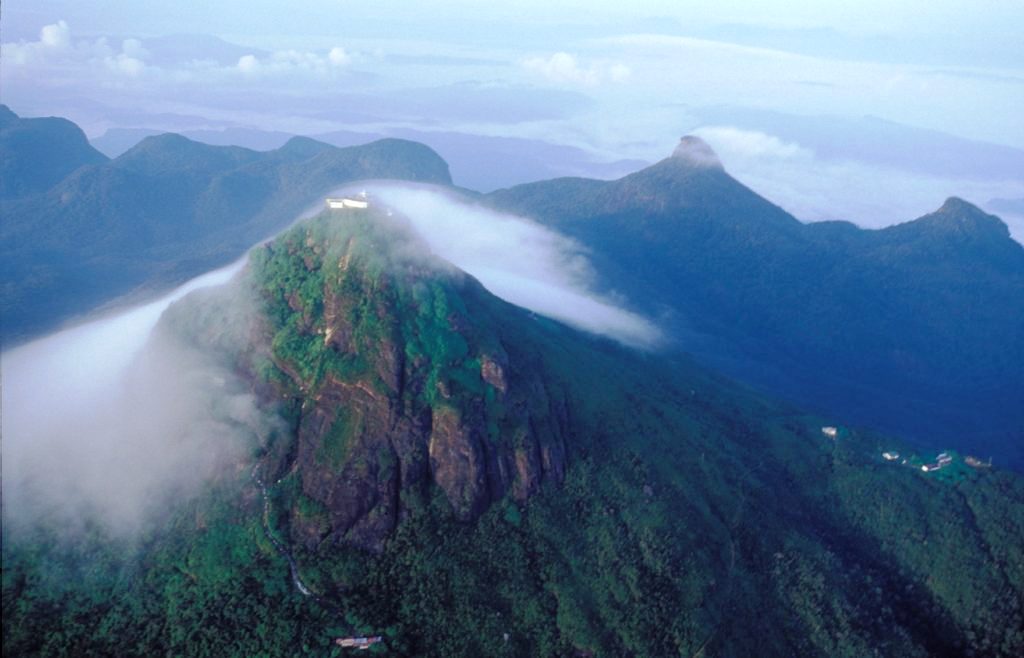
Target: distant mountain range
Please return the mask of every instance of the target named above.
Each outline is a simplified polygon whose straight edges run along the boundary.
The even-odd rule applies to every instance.
[[[313,139],[341,147],[363,144],[369,141],[389,137],[411,140],[428,145],[448,162],[453,180],[459,186],[478,191],[490,191],[522,183],[569,175],[608,178],[619,177],[647,164],[641,160],[602,161],[582,149],[533,139],[476,135],[449,131],[427,131],[411,129],[390,129],[387,134],[343,130],[311,135]],[[277,149],[295,135],[286,132],[236,128],[221,130],[184,130],[181,134],[196,141],[217,145],[235,145],[260,150]],[[119,155],[146,137],[161,133],[157,130],[114,128],[91,141],[94,146],[112,158]]]
[[[331,189],[352,180],[390,178],[444,184],[451,182],[446,163],[426,146],[390,138],[343,150],[305,138],[294,138],[275,151],[257,152],[242,148],[209,146],[171,134],[150,137],[111,161],[90,147],[80,130],[62,119],[21,119],[3,107],[3,223],[0,229],[0,258],[2,338],[5,343],[34,335],[141,286],[165,288],[235,259],[256,241],[270,236]]]
[[[927,445],[945,445],[977,451],[1015,469],[1024,469],[1024,250],[1009,237],[1004,223],[961,200],[951,198],[936,213],[883,230],[863,230],[844,222],[804,224],[733,179],[705,143],[688,137],[670,158],[614,181],[562,178],[514,187],[474,198],[493,207],[532,217],[586,244],[606,292],[622,294],[668,329],[677,346],[703,363],[765,391],[849,422],[893,431]],[[452,183],[444,160],[423,145],[391,139],[344,149],[298,137],[269,152],[202,144],[172,134],[149,137],[114,160],[104,160],[73,125],[60,119],[19,119],[7,109],[3,116],[5,183],[0,247],[3,337],[7,343],[35,335],[127,292],[163,288],[233,259],[337,185],[362,178],[394,178],[445,185]],[[60,163],[42,169],[26,163],[52,161],[56,152]]]
[[[649,313],[659,315],[678,332],[679,346],[720,371],[808,407],[838,414],[840,418],[898,432],[927,443],[944,443],[982,451],[1018,468],[1024,467],[1024,248],[1010,238],[1005,224],[961,199],[949,199],[938,211],[914,221],[880,230],[862,230],[847,222],[802,223],[730,177],[707,145],[693,137],[684,139],[672,157],[618,180],[556,179],[495,192],[484,199],[492,207],[536,218],[591,248],[607,287],[626,295]]]

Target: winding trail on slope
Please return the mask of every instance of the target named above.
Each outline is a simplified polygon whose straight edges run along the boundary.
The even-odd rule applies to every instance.
[[[285,545],[274,536],[270,523],[270,507],[271,503],[268,490],[265,484],[258,474],[259,465],[258,461],[253,467],[250,473],[250,477],[259,490],[263,500],[262,524],[265,535],[282,557],[288,562],[291,578],[295,587],[303,596],[311,599],[338,618],[339,623],[349,626],[344,621],[344,612],[335,604],[313,592],[301,578],[296,561]],[[358,633],[355,629],[350,628],[346,635],[358,636],[362,639],[366,639],[367,634]],[[370,643],[380,642],[382,638],[378,637]],[[365,649],[369,646],[356,646],[357,649]],[[337,638],[335,642],[340,642],[342,638]]]
[[[340,612],[337,608],[311,591],[301,578],[295,559],[287,547],[274,536],[270,524],[270,502],[269,493],[265,484],[258,474],[259,464],[253,466],[250,474],[251,478],[260,491],[263,501],[262,523],[265,536],[270,541],[277,551],[288,563],[293,584],[302,595],[313,599],[320,604],[334,612]]]

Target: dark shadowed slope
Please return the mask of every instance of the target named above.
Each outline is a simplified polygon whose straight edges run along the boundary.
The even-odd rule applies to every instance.
[[[805,225],[728,176],[706,144],[688,137],[672,157],[617,181],[561,179],[501,190],[487,197],[490,205],[536,218],[576,238],[594,250],[607,284],[644,303],[648,311],[667,313],[680,331],[682,347],[727,373],[812,407],[928,441],[973,448],[1024,468],[1024,247],[1011,239],[1003,222],[956,198],[935,213],[905,224],[871,232],[840,221]]]
[[[451,183],[446,163],[429,148],[412,142],[389,139],[343,150],[305,138],[294,138],[275,151],[258,152],[236,147],[215,147],[194,142],[178,135],[168,134],[149,138],[114,160],[80,168],[44,192],[3,202],[4,221],[0,233],[0,277],[4,281],[0,307],[3,340],[8,343],[53,328],[69,318],[141,286],[167,287],[236,258],[255,242],[271,234],[335,186],[358,179],[389,178],[445,184]]]

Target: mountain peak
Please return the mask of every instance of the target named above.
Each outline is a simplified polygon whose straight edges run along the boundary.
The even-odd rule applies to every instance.
[[[719,169],[723,169],[722,163],[712,148],[702,138],[692,135],[688,135],[681,138],[679,143],[672,153],[672,158],[697,167]]]
[[[948,229],[964,233],[982,233],[995,235],[999,237],[1008,237],[1008,228],[998,217],[988,214],[976,206],[958,197],[949,197],[940,208],[929,216],[935,223],[940,223]]]
[[[6,105],[0,105],[0,198],[7,199],[19,198],[48,189],[82,166],[104,163],[107,158],[91,146],[80,128],[68,120],[55,117],[21,118]]]
[[[892,230],[910,230],[915,235],[944,239],[966,240],[976,244],[995,245],[1012,244],[1008,227],[999,217],[988,214],[976,206],[958,197],[950,197],[935,211],[908,223],[892,227]]]
[[[18,120],[18,115],[11,110],[6,104],[0,104],[0,128],[8,126]]]
[[[951,196],[945,200],[943,204],[936,212],[941,213],[961,215],[984,215],[985,213],[978,207],[965,200],[955,196]]]
[[[241,147],[231,146],[215,146],[196,141],[176,133],[165,133],[146,137],[133,147],[114,160],[115,165],[122,168],[153,174],[175,171],[200,176],[212,176],[229,167],[236,166],[259,156],[256,152]]]
[[[298,157],[311,157],[327,150],[331,150],[334,148],[327,144],[305,136],[294,136],[278,149],[278,152]]]

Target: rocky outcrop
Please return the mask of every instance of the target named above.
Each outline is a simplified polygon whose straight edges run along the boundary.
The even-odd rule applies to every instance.
[[[321,515],[291,514],[292,539],[314,550],[321,542],[343,542],[377,550],[402,517],[425,506],[439,488],[457,519],[470,522],[507,495],[523,502],[546,482],[560,482],[566,466],[567,404],[548,384],[538,364],[518,361],[504,348],[501,324],[488,322],[490,295],[473,278],[430,270],[434,280],[424,287],[422,265],[413,273],[400,267],[378,271],[366,265],[360,238],[334,239],[331,245],[308,233],[291,244],[268,247],[266,265],[256,265],[256,277],[269,271],[286,272],[279,289],[270,288],[268,317],[278,317],[279,326],[271,327],[267,342],[290,349],[270,349],[282,380],[280,394],[296,400],[298,410],[290,449],[280,449],[266,466],[280,476],[297,473],[302,495],[324,511]],[[296,289],[294,283],[310,277],[322,282],[311,298],[308,283]]]

